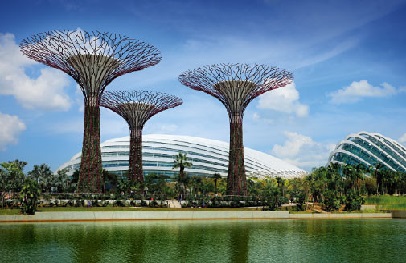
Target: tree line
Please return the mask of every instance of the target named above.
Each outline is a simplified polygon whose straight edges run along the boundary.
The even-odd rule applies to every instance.
[[[187,159],[186,154],[175,156],[173,168],[179,169],[178,175],[173,178],[158,174],[150,174],[146,176],[144,184],[135,183],[123,177],[104,171],[102,175],[104,186],[104,198],[130,199],[153,200],[156,205],[158,200],[177,199],[185,206],[231,207],[252,206],[261,206],[270,210],[280,209],[283,205],[294,204],[295,210],[306,210],[310,204],[317,204],[321,210],[330,211],[345,210],[350,211],[359,210],[366,196],[379,195],[406,195],[406,173],[388,170],[379,164],[373,167],[367,167],[360,165],[344,165],[333,163],[313,169],[308,175],[296,178],[250,176],[247,180],[248,195],[243,197],[239,196],[226,196],[227,180],[218,174],[206,177],[200,176],[188,176],[184,169],[193,166]],[[75,171],[72,176],[67,176],[67,170],[60,170],[54,174],[47,164],[34,165],[32,170],[24,174],[23,170],[27,163],[19,160],[0,163],[0,180],[1,204],[3,208],[19,202],[29,207],[30,196],[37,198],[53,195],[75,196],[77,183],[79,176],[79,171]],[[102,198],[98,196],[94,198]]]

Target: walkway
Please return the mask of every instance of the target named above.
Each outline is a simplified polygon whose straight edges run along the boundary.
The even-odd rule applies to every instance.
[[[180,203],[176,200],[172,199],[173,200],[167,200],[169,207],[170,208],[182,208]]]
[[[211,211],[200,211],[197,209],[193,211],[189,210],[179,211],[96,211],[70,212],[38,212],[34,215],[0,215],[0,222],[52,222],[75,221],[102,221],[125,220],[249,220],[260,219],[264,220],[277,219],[363,219],[371,218],[392,219],[392,213],[344,213],[340,214],[336,213],[328,214],[291,214],[287,211]]]

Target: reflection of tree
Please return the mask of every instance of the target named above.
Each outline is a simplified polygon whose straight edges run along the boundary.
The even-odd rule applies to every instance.
[[[231,229],[230,238],[230,248],[231,258],[230,262],[248,262],[249,244],[249,236],[250,228],[244,224],[245,225],[238,226],[238,230],[234,228]]]
[[[70,240],[70,246],[74,247],[75,255],[76,262],[85,262],[89,263],[96,262],[102,262],[101,253],[107,248],[102,245],[108,246],[108,242],[105,242],[106,233],[104,232],[105,228],[101,228],[94,225],[90,225],[86,224],[82,226],[82,231],[74,231],[75,235],[71,236],[69,232],[65,232],[66,238]]]
[[[128,246],[126,248],[123,252],[129,255],[127,258],[127,262],[131,263],[134,262],[148,262],[148,253],[146,250],[146,242],[145,241],[147,237],[147,234],[145,229],[140,227],[135,228],[137,229],[131,229],[130,233],[122,233],[127,235],[132,238],[127,242]],[[127,226],[124,230],[128,230]]]
[[[109,226],[103,226],[101,231],[104,233],[104,241],[102,245],[103,247],[99,250],[102,260],[101,262],[149,262],[147,257],[148,253],[147,249],[148,239],[147,230],[143,227],[137,226],[118,223],[111,225],[108,222]]]

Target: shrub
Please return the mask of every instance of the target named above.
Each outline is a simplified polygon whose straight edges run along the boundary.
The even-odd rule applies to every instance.
[[[21,210],[21,214],[34,215],[36,210],[37,205],[37,201],[40,194],[40,190],[38,185],[36,181],[30,178],[26,178],[22,187],[22,189],[20,192]]]

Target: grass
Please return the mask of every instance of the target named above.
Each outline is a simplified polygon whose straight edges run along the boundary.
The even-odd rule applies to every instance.
[[[0,207],[0,215],[18,215],[20,213],[20,209],[1,209]]]
[[[116,207],[109,206],[105,207],[94,207],[90,208],[86,207],[38,207],[36,212],[72,212],[95,211],[197,211],[195,210],[202,211],[244,211],[261,210],[260,206],[258,209],[254,208],[178,208],[180,209],[172,208],[160,208],[138,207],[136,208],[132,207]],[[17,208],[13,209],[0,209],[0,215],[17,215],[20,213],[20,209]]]
[[[366,197],[365,200],[365,204],[372,204],[376,205],[376,209],[379,210],[406,210],[406,196],[395,196],[384,195],[380,196],[376,196]]]
[[[64,207],[42,208],[38,208],[37,211],[40,212],[50,212],[73,211],[71,212],[78,211],[76,212],[85,211],[197,211],[195,210],[202,211],[248,211],[257,210],[254,208],[161,208],[139,207],[115,207],[110,206],[106,207],[94,207],[90,208],[84,207]]]
[[[261,210],[261,207],[255,208],[184,208],[180,209],[168,208],[155,208],[143,207],[139,208],[129,207],[118,207],[108,206],[106,207],[94,207],[90,208],[86,207],[38,207],[37,212],[62,212],[98,211],[197,211],[195,210],[204,211],[244,211]],[[363,211],[366,212],[372,212],[390,210],[406,210],[406,196],[396,196],[383,195],[379,196],[371,196],[365,198],[365,205],[376,205],[376,211]],[[21,212],[19,208],[9,209],[0,209],[0,215],[17,215]],[[292,212],[295,213],[310,213],[308,212]]]

